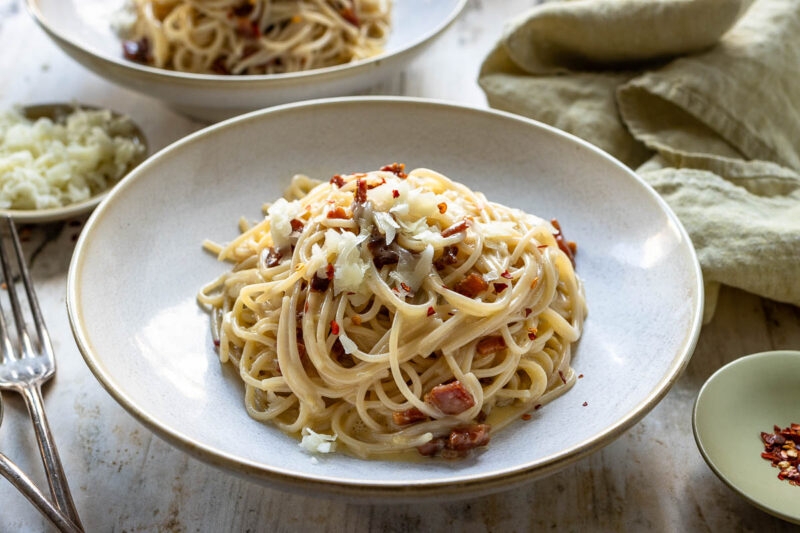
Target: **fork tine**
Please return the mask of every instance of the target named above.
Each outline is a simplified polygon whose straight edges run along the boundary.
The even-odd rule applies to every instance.
[[[10,230],[13,247],[16,255],[19,272],[22,278],[25,289],[34,320],[35,327],[39,340],[40,350],[44,352],[48,357],[53,358],[53,352],[52,345],[39,305],[30,276],[29,270],[26,263],[15,224],[11,218],[7,216],[6,219]]]
[[[0,262],[4,276],[10,301],[21,348],[21,357],[34,356],[29,336],[25,326],[18,297],[16,291],[12,273],[10,269],[5,245],[1,236],[0,239]],[[10,217],[5,217],[10,230],[14,229]]]
[[[4,310],[2,304],[0,304],[0,364],[6,361],[12,361],[17,359],[16,354],[14,350],[8,333]]]

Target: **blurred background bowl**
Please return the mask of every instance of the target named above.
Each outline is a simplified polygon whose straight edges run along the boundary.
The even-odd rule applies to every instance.
[[[111,27],[112,16],[124,5],[124,0],[27,0],[28,9],[40,25],[59,47],[85,67],[117,84],[161,100],[181,113],[203,120],[216,121],[248,111],[283,103],[321,97],[346,95],[360,92],[385,80],[402,69],[452,23],[468,0],[396,0],[392,10],[392,28],[384,53],[372,58],[336,66],[286,74],[262,75],[215,75],[186,73],[151,67],[127,60],[123,57],[121,40]]]

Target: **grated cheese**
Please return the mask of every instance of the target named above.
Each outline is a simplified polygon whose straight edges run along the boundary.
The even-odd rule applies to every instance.
[[[335,451],[337,435],[330,435],[317,433],[305,426],[301,431],[302,439],[298,445],[311,453],[330,453]]]

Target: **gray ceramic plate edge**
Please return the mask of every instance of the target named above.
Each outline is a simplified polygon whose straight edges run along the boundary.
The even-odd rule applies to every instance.
[[[695,251],[685,229],[667,204],[649,185],[623,164],[593,145],[574,136],[542,123],[506,112],[423,98],[377,96],[331,98],[292,103],[252,112],[215,124],[181,139],[152,156],[122,180],[93,213],[79,239],[70,264],[67,289],[67,308],[74,337],[87,365],[110,395],[138,420],[163,439],[203,461],[233,473],[278,485],[284,488],[307,491],[311,489],[332,495],[351,496],[366,496],[373,499],[410,501],[433,495],[440,497],[456,497],[467,492],[473,495],[511,488],[528,480],[548,475],[604,447],[642,418],[662,399],[687,366],[696,345],[701,325],[704,297],[702,275]],[[400,485],[390,482],[367,483],[306,477],[248,461],[241,461],[224,452],[196,441],[162,424],[136,407],[128,396],[115,388],[113,379],[92,356],[87,337],[81,329],[82,319],[79,315],[77,278],[84,256],[82,251],[86,246],[86,239],[107,209],[111,209],[116,198],[138,174],[145,171],[151,162],[167,151],[218,130],[271,113],[315,105],[357,101],[400,102],[411,104],[436,105],[471,113],[487,113],[535,126],[567,139],[599,155],[624,171],[639,186],[649,193],[664,211],[687,245],[694,267],[694,305],[690,327],[667,372],[648,395],[626,415],[597,435],[569,448],[517,468],[494,471],[489,474],[439,481],[422,479]]]

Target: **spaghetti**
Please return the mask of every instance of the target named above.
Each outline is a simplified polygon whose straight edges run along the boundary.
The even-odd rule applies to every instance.
[[[380,53],[389,33],[391,0],[131,0],[134,13],[123,44],[125,58],[162,68],[195,73],[245,75],[286,73],[331,66],[367,58]]]
[[[245,406],[254,419],[271,422],[287,433],[303,436],[303,444],[312,451],[332,451],[337,443],[361,458],[417,449],[421,454],[460,457],[489,441],[490,433],[567,390],[576,380],[570,365],[571,345],[579,338],[586,309],[581,282],[573,269],[575,245],[564,239],[558,224],[486,200],[484,195],[433,171],[419,168],[406,175],[403,166],[395,164],[370,173],[337,176],[324,184],[296,175],[286,197],[268,206],[266,218],[252,227],[241,221],[242,234],[224,247],[207,241],[204,246],[235,266],[200,290],[198,301],[213,312],[213,329],[221,361],[234,363],[245,386]]]

